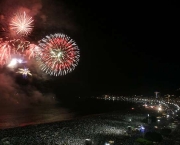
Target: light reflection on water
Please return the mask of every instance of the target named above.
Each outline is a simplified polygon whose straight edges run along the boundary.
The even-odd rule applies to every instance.
[[[16,127],[20,126],[24,126],[34,124],[46,123],[59,121],[66,120],[73,118],[76,115],[73,113],[71,113],[68,109],[60,107],[54,106],[37,106],[35,107],[25,108],[21,109],[23,108],[14,109],[16,108],[6,109],[0,108],[0,129]]]
[[[92,115],[97,114],[106,113],[116,111],[122,112],[126,112],[130,109],[131,109],[133,104],[129,103],[121,102],[118,101],[116,102],[92,99],[83,99],[85,100],[72,101],[67,103],[47,104],[41,104],[41,106],[35,105],[37,106],[31,107],[21,108],[17,108],[17,106],[14,106],[3,104],[4,108],[1,104],[0,107],[0,129],[7,128],[30,125],[31,124],[36,124],[47,123],[66,120]],[[67,107],[61,107],[63,106],[61,105],[65,106]]]

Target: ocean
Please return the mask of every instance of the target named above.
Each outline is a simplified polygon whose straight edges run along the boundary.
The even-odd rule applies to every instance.
[[[17,127],[25,126],[35,124],[39,124],[55,122],[67,120],[71,120],[82,117],[87,116],[98,114],[113,112],[117,112],[116,111],[124,113],[131,109],[132,108],[134,104],[126,102],[116,101],[109,101],[93,99],[85,98],[87,99],[80,99],[64,101],[63,103],[51,104],[38,104],[21,108],[22,107],[14,107],[8,106],[1,108],[0,106],[0,129],[12,128]]]

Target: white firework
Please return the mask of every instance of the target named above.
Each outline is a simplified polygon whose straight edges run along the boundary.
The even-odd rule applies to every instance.
[[[28,75],[32,76],[32,75],[29,69],[27,68],[19,68],[17,72],[15,73],[19,73],[23,75],[23,77],[27,77]]]

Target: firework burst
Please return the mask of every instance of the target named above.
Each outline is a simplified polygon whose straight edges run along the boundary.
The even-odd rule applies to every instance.
[[[74,41],[69,37],[67,35],[58,33],[59,34],[56,34],[48,36],[40,41],[39,42],[39,46],[41,49],[41,53],[38,53],[37,55],[37,59],[40,63],[40,68],[45,72],[51,75],[59,76],[60,75],[65,75],[68,73],[69,73],[74,70],[78,63],[80,55],[79,56],[79,51],[78,47]]]
[[[34,44],[30,44],[28,48],[25,52],[25,55],[30,59],[36,57],[34,56],[38,54],[39,52],[40,54],[40,48],[38,46]]]
[[[24,41],[20,39],[13,39],[15,40],[10,40],[9,43],[11,45],[12,49],[13,52],[11,53],[16,54],[24,54],[24,53],[28,47],[29,47],[30,43],[29,41]]]
[[[9,45],[9,41],[3,41],[5,42],[0,42],[0,65],[2,66],[6,64],[11,57],[11,46]]]
[[[19,68],[17,72],[15,73],[19,73],[22,74],[25,79],[28,75],[32,76],[32,75],[29,69],[27,68]]]
[[[33,22],[34,21],[31,16],[30,18],[25,12],[23,13],[16,13],[12,19],[10,24],[8,25],[10,25],[10,29],[14,31],[18,34],[23,35],[21,36],[25,36],[31,33],[33,26]]]

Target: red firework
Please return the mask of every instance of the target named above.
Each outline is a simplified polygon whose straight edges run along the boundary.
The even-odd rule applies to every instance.
[[[73,70],[74,70],[78,63],[80,55],[79,56],[79,51],[78,47],[74,41],[71,38],[64,34],[55,34],[53,35],[47,36],[39,42],[39,45],[41,49],[41,53],[39,53],[36,55],[40,63],[40,66],[42,70],[51,75],[59,76],[60,75],[65,75]]]
[[[39,52],[40,54],[40,48],[38,46],[34,44],[30,44],[28,48],[25,52],[25,55],[30,59],[36,57],[34,56],[38,54]]]
[[[0,42],[0,66],[2,66],[6,64],[11,57],[11,46],[9,45],[9,41],[3,41],[5,42]]]
[[[24,56],[24,53],[28,47],[29,47],[30,43],[29,41],[24,41],[20,39],[12,39],[14,40],[10,40],[9,43],[10,44],[12,48],[12,52],[10,53],[17,54],[23,54]]]
[[[18,39],[13,39],[15,40],[6,41],[0,40],[0,66],[2,66],[8,63],[12,57],[13,56],[25,56],[26,54],[27,48],[29,47],[30,43],[29,41],[25,41]]]

